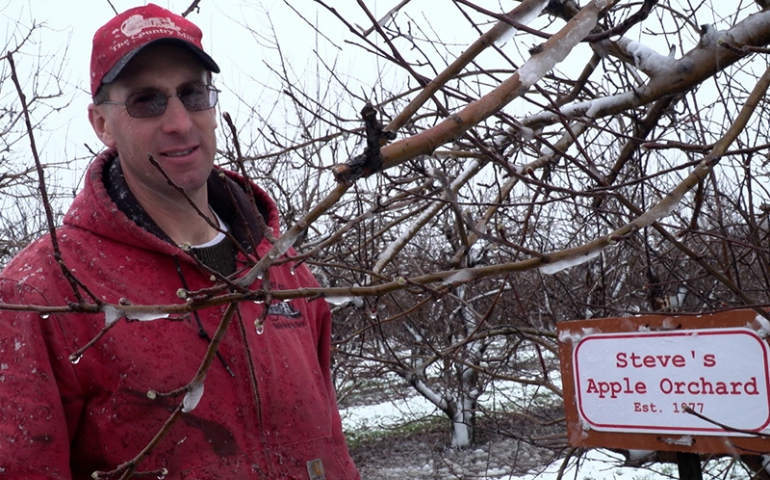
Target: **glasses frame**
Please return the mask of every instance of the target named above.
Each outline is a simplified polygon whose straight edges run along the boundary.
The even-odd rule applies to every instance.
[[[218,100],[218,93],[221,91],[209,84],[192,84],[184,87],[204,87],[208,94],[208,106],[204,108],[193,108],[185,102],[184,97],[180,96],[179,90],[173,94],[167,95],[159,90],[151,89],[133,93],[127,96],[125,101],[121,102],[105,100],[95,104],[97,105],[114,105],[126,107],[126,112],[133,118],[156,118],[164,114],[168,106],[168,102],[171,97],[175,97],[179,98],[186,110],[190,112],[206,111],[216,107]],[[158,94],[156,98],[164,98],[163,108],[157,113],[149,115],[144,115],[137,111],[130,101],[132,97],[140,95],[146,95],[154,90]]]

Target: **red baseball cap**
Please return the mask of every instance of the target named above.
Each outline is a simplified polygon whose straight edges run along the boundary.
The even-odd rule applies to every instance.
[[[102,84],[113,82],[130,60],[144,48],[157,42],[170,43],[177,43],[190,49],[208,70],[219,74],[220,69],[211,57],[203,51],[201,42],[202,32],[196,25],[179,15],[153,4],[130,9],[116,16],[98,30],[94,35],[91,62],[91,92],[94,97]]]

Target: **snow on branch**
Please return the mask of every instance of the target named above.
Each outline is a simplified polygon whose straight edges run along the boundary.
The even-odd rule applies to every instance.
[[[690,174],[665,197],[649,210],[628,224],[603,237],[576,248],[565,250],[546,256],[544,265],[540,266],[540,270],[544,273],[549,274],[583,263],[598,255],[603,248],[616,243],[626,236],[671,214],[677,207],[685,194],[701,182],[713,169],[727,149],[746,126],[754,111],[759,103],[765,95],[770,85],[770,68],[767,69],[756,85],[734,122],[710,152]]]
[[[624,39],[615,42],[603,41],[618,47],[634,61],[636,66],[650,76],[649,83],[630,91],[609,97],[588,102],[580,102],[562,107],[558,113],[546,112],[534,115],[522,120],[522,124],[529,128],[535,129],[561,122],[563,116],[579,115],[591,110],[591,118],[599,118],[647,104],[664,97],[688,91],[712,76],[717,72],[723,70],[747,55],[748,50],[744,51],[739,47],[758,47],[770,44],[770,8],[751,15],[728,30],[718,32],[713,28],[704,28],[703,35],[698,45],[678,60],[661,55],[639,43]],[[726,48],[726,45],[736,45],[738,49]]]
[[[621,38],[617,44],[621,46],[630,54],[633,59],[635,67],[651,77],[662,74],[671,68],[675,68],[676,60],[674,56],[675,51],[674,49],[666,56],[660,54],[651,48],[641,43],[631,41],[625,38]]]
[[[441,73],[424,87],[421,91],[385,129],[396,131],[409,121],[420,107],[426,103],[434,94],[450,80],[454,78],[481,53],[492,44],[499,43],[500,39],[515,29],[507,22],[501,20],[491,29],[480,37]],[[505,16],[511,21],[526,25],[539,15],[548,3],[546,0],[525,0]]]

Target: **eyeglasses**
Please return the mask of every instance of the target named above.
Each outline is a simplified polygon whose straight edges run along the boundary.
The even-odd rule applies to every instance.
[[[145,90],[129,95],[124,102],[104,101],[98,103],[101,104],[125,106],[128,114],[134,118],[150,118],[162,115],[166,110],[169,98],[176,97],[181,101],[187,111],[195,112],[207,110],[216,106],[218,98],[218,90],[210,85],[201,85],[194,84],[181,87],[175,94],[167,95],[161,91],[156,89]]]

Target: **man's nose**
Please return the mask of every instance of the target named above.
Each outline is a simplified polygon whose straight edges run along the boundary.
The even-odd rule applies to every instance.
[[[172,96],[168,98],[168,103],[165,111],[163,114],[163,123],[162,128],[165,133],[180,133],[185,134],[192,128],[192,120],[190,117],[190,113],[185,107],[181,100],[176,96]]]

